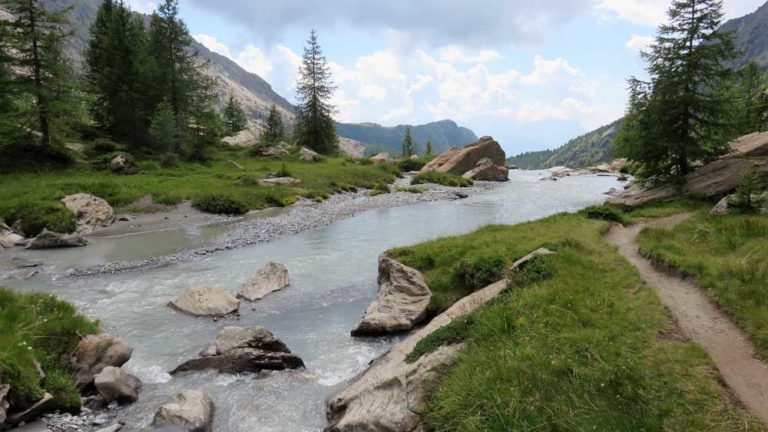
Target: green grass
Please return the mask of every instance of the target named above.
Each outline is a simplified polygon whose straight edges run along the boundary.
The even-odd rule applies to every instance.
[[[295,156],[274,159],[250,157],[245,150],[220,150],[208,165],[180,161],[176,167],[160,168],[158,162],[144,161],[140,165],[150,168],[133,175],[118,175],[104,170],[93,170],[85,163],[66,169],[36,172],[17,172],[0,175],[0,218],[12,224],[14,215],[23,209],[34,216],[22,219],[42,220],[44,225],[60,230],[75,226],[63,225],[61,214],[50,210],[59,207],[58,200],[67,195],[77,193],[90,193],[105,199],[115,208],[126,207],[141,198],[151,194],[155,204],[176,204],[184,200],[198,200],[207,196],[219,196],[241,203],[248,209],[259,209],[292,204],[298,195],[319,201],[343,189],[368,188],[394,181],[399,172],[395,169],[358,163],[344,158],[328,158],[319,163],[309,164],[302,162]],[[293,186],[263,187],[255,183],[269,173],[278,174],[287,171],[303,182]],[[245,169],[240,170],[227,161],[235,161]]]
[[[671,324],[664,308],[634,270],[601,236],[610,222],[588,219],[581,215],[559,215],[540,221],[514,226],[491,226],[466,236],[443,239],[390,252],[405,263],[425,271],[427,281],[442,305],[470,290],[452,275],[454,263],[464,257],[473,260],[483,257],[503,257],[506,264],[543,245],[555,249],[558,255],[547,257],[528,275],[498,298],[469,316],[467,325],[460,324],[424,342],[410,359],[444,344],[462,340],[468,344],[453,366],[443,373],[426,409],[427,431],[695,431],[763,431],[767,429],[736,404],[720,384],[718,374],[704,351],[694,344],[661,338]]]
[[[56,396],[53,409],[77,413],[80,406],[80,396],[67,372],[67,360],[82,336],[94,333],[98,330],[98,324],[78,315],[72,306],[49,295],[38,294],[24,295],[0,287],[0,373],[3,383],[11,385],[9,398],[13,411],[22,410],[41,398],[46,391]],[[42,380],[35,367],[35,361],[39,362],[46,374],[46,378]]]
[[[709,216],[706,211],[701,211],[692,219],[671,230],[659,229],[645,229],[638,238],[643,251],[650,256],[680,270],[683,274],[694,277],[707,289],[713,299],[735,318],[751,337],[756,346],[758,355],[768,360],[768,217],[741,215],[718,217]]]
[[[420,189],[411,187],[397,187],[397,192],[409,193],[416,194],[420,194],[424,192]]]
[[[453,187],[468,187],[473,185],[473,181],[453,174],[434,171],[428,171],[424,173],[421,173],[414,177],[411,183],[413,185],[417,185],[430,183]]]
[[[683,199],[663,202],[654,202],[641,206],[636,207],[630,210],[625,213],[628,221],[633,222],[654,218],[659,218],[687,212],[711,208],[716,203],[709,203],[697,200]]]

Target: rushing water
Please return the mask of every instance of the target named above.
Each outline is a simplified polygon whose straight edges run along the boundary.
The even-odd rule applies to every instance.
[[[354,339],[348,334],[376,293],[377,256],[387,249],[451,235],[467,233],[487,224],[518,223],[565,211],[573,211],[604,200],[603,193],[618,184],[614,177],[583,176],[542,182],[543,172],[513,171],[511,182],[460,201],[436,202],[368,212],[321,229],[306,232],[269,243],[214,254],[204,258],[174,264],[162,268],[83,278],[61,278],[42,276],[23,281],[4,281],[16,289],[51,292],[75,304],[82,313],[100,320],[104,328],[115,333],[135,348],[132,360],[124,367],[145,382],[138,402],[119,411],[127,430],[148,429],[156,407],[169,402],[178,390],[197,387],[210,392],[217,406],[215,425],[216,431],[318,431],[325,426],[325,400],[391,345],[396,338]],[[301,372],[282,372],[237,376],[197,373],[171,377],[165,372],[194,356],[226,325],[267,327],[305,361],[308,370]],[[205,284],[220,286],[233,292],[258,268],[269,261],[280,261],[290,268],[292,286],[257,303],[242,302],[240,319],[214,320],[187,316],[171,310],[165,304],[188,288]],[[88,248],[31,255],[62,270],[68,267],[96,264],[116,259],[136,259],[214,240],[219,233],[193,229],[111,239],[95,239]]]

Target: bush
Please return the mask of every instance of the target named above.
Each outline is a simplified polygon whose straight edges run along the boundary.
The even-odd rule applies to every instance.
[[[766,196],[761,194],[759,181],[756,170],[752,169],[744,173],[734,196],[729,200],[729,204],[744,213],[757,213],[762,207],[766,200]]]
[[[429,162],[425,159],[420,158],[418,159],[412,159],[407,159],[399,160],[398,165],[399,169],[405,172],[419,171]]]
[[[456,175],[434,171],[430,171],[419,174],[412,180],[411,184],[414,185],[425,184],[429,183],[442,185],[452,187],[468,187],[473,185],[473,181]]]
[[[592,206],[585,209],[583,211],[587,218],[597,220],[601,220],[626,224],[626,219],[624,214],[614,207],[603,205],[598,206]]]
[[[46,376],[43,381],[43,386],[47,392],[51,394],[54,398],[49,410],[64,412],[74,414],[79,414],[82,403],[80,393],[70,376],[57,368],[52,370],[46,370]]]
[[[195,208],[206,213],[228,215],[239,215],[247,213],[249,211],[249,207],[244,203],[230,196],[222,195],[204,195],[193,200],[192,205]]]
[[[453,269],[453,276],[457,282],[473,291],[481,289],[502,279],[503,279],[505,271],[505,261],[503,257],[497,256],[486,257],[470,261],[466,259],[460,260]]]
[[[76,228],[76,216],[61,203],[57,202],[41,203],[23,202],[17,206],[7,215],[4,218],[8,224],[13,224],[20,220],[21,222],[21,229],[26,237],[33,237],[37,235],[47,228],[48,230],[61,233],[72,233]]]
[[[161,166],[164,168],[173,168],[177,166],[178,166],[178,158],[175,154],[171,153],[167,153],[163,158],[161,161]]]
[[[95,140],[92,148],[94,153],[111,153],[115,152],[120,148],[117,144],[109,139],[105,138],[100,138]]]
[[[388,194],[391,193],[391,189],[389,185],[385,183],[376,183],[373,188],[370,194],[370,196],[376,196],[384,194]]]

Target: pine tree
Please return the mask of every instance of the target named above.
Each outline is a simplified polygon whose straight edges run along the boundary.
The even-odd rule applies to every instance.
[[[260,142],[265,145],[274,145],[278,144],[285,139],[284,125],[282,117],[275,104],[272,104],[270,108],[267,121],[260,137]]]
[[[426,147],[426,156],[433,156],[434,154],[434,148],[432,143],[431,140],[427,140]]]
[[[643,57],[647,62],[651,81],[646,83],[634,78],[630,80],[630,105],[617,142],[617,153],[639,163],[646,179],[682,178],[688,174],[693,161],[705,160],[721,152],[727,144],[727,128],[724,121],[728,112],[728,98],[722,90],[730,74],[726,64],[736,53],[732,35],[719,32],[723,17],[722,0],[675,0],[669,10],[669,23],[661,26],[655,42]]]
[[[235,98],[233,94],[230,94],[223,111],[223,120],[226,133],[230,135],[233,135],[245,129],[247,125],[247,118],[245,112],[239,102]]]
[[[148,126],[145,112],[148,96],[145,83],[146,78],[142,73],[145,56],[146,33],[140,18],[134,16],[122,1],[105,0],[100,7],[95,20],[91,27],[91,38],[85,53],[85,80],[89,90],[94,96],[90,108],[92,118],[116,140],[127,139],[133,146],[144,142]]]
[[[163,101],[158,106],[152,118],[149,130],[150,135],[157,149],[163,152],[167,152],[171,151],[178,137],[177,122],[172,107],[167,101]]]
[[[6,57],[7,66],[14,70],[9,85],[18,96],[30,99],[19,113],[21,126],[39,131],[40,143],[43,152],[48,152],[53,139],[58,133],[67,128],[72,119],[72,113],[78,111],[74,95],[74,83],[71,70],[63,52],[64,41],[70,36],[68,16],[70,8],[50,12],[44,6],[45,2],[38,0],[0,0],[0,4],[15,18],[9,23],[2,24],[6,27],[7,49],[6,54],[13,53]]]
[[[298,145],[307,147],[321,154],[332,154],[338,150],[338,144],[333,117],[334,107],[329,103],[335,88],[332,83],[330,71],[317,39],[317,34],[313,29],[304,51],[303,61],[299,71],[297,90],[298,105],[297,110],[296,136]]]
[[[224,132],[223,121],[219,112],[213,105],[213,101],[215,97],[213,79],[205,77],[201,77],[201,86],[195,89],[191,94],[187,123],[184,129],[185,135],[185,139],[190,145],[190,156],[193,160],[202,161],[207,159],[207,148],[217,142]]]
[[[415,154],[415,150],[410,127],[407,127],[405,133],[404,139],[402,145],[402,156],[407,158],[412,156]]]

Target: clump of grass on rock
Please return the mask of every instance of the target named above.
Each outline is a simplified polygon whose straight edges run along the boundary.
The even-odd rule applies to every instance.
[[[452,187],[469,187],[473,185],[473,181],[453,174],[434,171],[426,171],[428,172],[421,173],[414,177],[411,183],[413,185],[427,184],[429,183]]]

